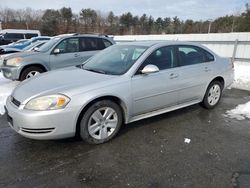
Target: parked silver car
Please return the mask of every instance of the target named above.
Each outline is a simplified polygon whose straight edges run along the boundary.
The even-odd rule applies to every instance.
[[[227,59],[221,58],[208,49],[198,44],[179,42],[136,42],[124,44],[118,44],[108,48],[88,60],[84,65],[62,69],[43,74],[21,83],[13,92],[7,101],[8,120],[12,128],[20,134],[26,137],[36,139],[55,139],[69,137],[79,134],[82,139],[92,144],[97,144],[106,142],[115,136],[123,123],[128,123],[160,114],[198,103],[202,103],[205,108],[214,108],[218,103],[221,97],[223,89],[229,86],[233,81],[233,64]]]
[[[30,52],[25,52],[11,55],[7,57],[3,60],[3,64],[0,68],[2,71],[5,78],[13,80],[18,80],[22,81],[28,78],[30,78],[40,73],[46,72],[52,70],[69,66],[78,65],[85,61],[99,51],[114,44],[114,41],[110,38],[105,36],[93,35],[65,34],[67,35],[60,35],[51,39],[51,40],[41,47],[40,47],[38,51]]]

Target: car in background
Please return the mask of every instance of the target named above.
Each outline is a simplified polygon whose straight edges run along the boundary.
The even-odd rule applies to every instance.
[[[22,51],[22,50],[14,48],[1,48],[0,46],[0,55],[4,55],[18,52]]]
[[[28,52],[31,51],[29,52],[34,51],[38,51],[41,46],[42,46],[47,42],[49,42],[47,40],[43,40],[41,41],[37,41],[33,43],[32,43],[28,46],[22,49],[21,51],[24,52],[24,51]]]
[[[2,48],[11,48],[22,49],[38,41],[47,41],[51,39],[51,37],[45,36],[41,36],[37,37],[33,37],[30,39],[22,39],[16,42],[12,43],[11,44],[2,46]]]
[[[14,45],[21,44],[28,41],[30,39],[21,39],[15,42],[13,42],[7,45],[1,45],[0,47],[4,47]]]
[[[29,52],[38,50],[41,46],[47,42],[46,40],[44,41],[38,41],[33,43],[21,50],[20,49],[12,48],[0,48],[0,70],[1,72],[1,67],[3,63],[4,59],[5,58],[9,56],[15,54],[13,53],[25,52]]]
[[[9,47],[0,47],[0,55],[4,55],[14,53],[25,51],[31,51],[35,49],[33,48],[38,48],[40,47],[48,41],[37,41],[33,43],[32,43],[24,48],[22,49],[13,48]]]
[[[17,41],[21,39],[31,39],[29,38],[40,36],[41,34],[39,30],[29,30],[13,29],[5,29],[0,31],[0,45],[6,45]]]
[[[65,35],[60,35],[55,37],[50,40],[38,50],[34,52],[28,53],[27,52],[14,54],[5,58],[1,67],[1,69],[5,78],[13,80],[18,80],[22,81],[28,78],[30,78],[40,73],[65,67],[70,66],[78,65],[82,63],[91,57],[98,52],[114,44],[113,40],[106,36],[100,35],[93,35],[71,34],[67,34]]]
[[[98,144],[106,142],[113,138],[118,132],[123,122],[125,124],[171,111],[189,106],[194,104],[201,103],[205,108],[210,109],[214,108],[219,102],[221,98],[223,90],[233,83],[233,64],[229,59],[220,57],[207,48],[199,44],[186,42],[171,41],[165,42],[152,41],[148,42],[139,42],[121,43],[110,47],[97,54],[82,65],[53,71],[40,75],[20,84],[9,97],[6,104],[8,121],[11,127],[18,133],[28,138],[45,140],[46,139],[56,139],[70,137],[77,135],[90,144]]]

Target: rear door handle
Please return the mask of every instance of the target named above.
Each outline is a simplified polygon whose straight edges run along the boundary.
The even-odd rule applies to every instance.
[[[206,72],[210,72],[212,70],[210,68],[206,67],[205,67],[204,71]]]
[[[169,77],[171,79],[173,79],[178,78],[178,74],[171,73]]]
[[[74,54],[74,57],[79,57],[81,55],[77,54]]]

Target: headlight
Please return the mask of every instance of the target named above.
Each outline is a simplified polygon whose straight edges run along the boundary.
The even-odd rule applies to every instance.
[[[47,110],[53,110],[60,109],[64,108],[69,102],[71,100],[67,97],[63,95],[59,95],[59,94],[57,95],[51,95],[39,97],[32,99],[26,104],[24,108],[30,110],[42,111]]]
[[[6,61],[6,65],[9,66],[19,66],[23,59],[24,58],[18,57],[17,58],[13,58]]]

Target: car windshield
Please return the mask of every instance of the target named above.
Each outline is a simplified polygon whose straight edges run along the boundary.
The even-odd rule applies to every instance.
[[[102,51],[87,61],[82,67],[83,69],[95,72],[103,73],[104,74],[121,75],[127,72],[129,69],[135,62],[145,51],[148,47],[146,46],[125,45],[114,45]]]
[[[39,48],[44,44],[46,43],[44,42],[37,41],[39,42],[32,43],[28,46],[24,48],[23,47],[23,51],[27,51],[36,47]],[[38,50],[39,52],[39,49]]]
[[[40,47],[38,51],[41,52],[46,52],[50,49],[57,43],[60,38],[59,37],[55,37],[53,38],[46,43],[42,46]]]

